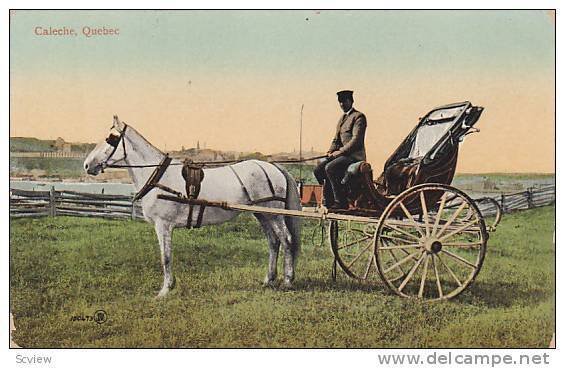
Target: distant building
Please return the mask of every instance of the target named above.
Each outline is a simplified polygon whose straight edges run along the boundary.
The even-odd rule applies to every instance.
[[[58,137],[55,142],[55,148],[56,148],[58,152],[67,153],[71,153],[72,149],[72,147],[71,143],[69,143],[65,142],[63,138],[59,137]]]

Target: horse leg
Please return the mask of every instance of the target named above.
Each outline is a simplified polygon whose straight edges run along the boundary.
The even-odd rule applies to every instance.
[[[274,231],[283,247],[284,251],[284,274],[283,287],[288,289],[292,288],[295,275],[295,266],[299,248],[299,239],[294,239],[294,235],[289,228],[283,216],[277,216],[273,218],[272,223]]]
[[[275,234],[269,221],[265,215],[259,214],[255,214],[255,216],[260,223],[263,230],[267,238],[269,245],[269,260],[268,271],[263,282],[264,286],[274,286],[277,274],[277,263],[280,246],[280,242],[278,238]]]
[[[157,296],[157,298],[165,297],[174,286],[174,278],[172,272],[172,247],[171,240],[173,228],[171,224],[160,222],[156,222],[155,227],[159,242],[161,254],[161,263],[163,268],[164,276],[163,286]]]

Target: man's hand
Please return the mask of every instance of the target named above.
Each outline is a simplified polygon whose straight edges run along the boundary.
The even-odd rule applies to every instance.
[[[340,151],[334,151],[330,153],[328,153],[328,157],[331,158],[335,158],[339,156],[340,155]]]

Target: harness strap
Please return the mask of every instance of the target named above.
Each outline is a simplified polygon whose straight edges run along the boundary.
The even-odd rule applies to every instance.
[[[172,160],[167,154],[163,159],[161,163],[154,171],[150,177],[138,193],[136,193],[133,199],[133,203],[134,202],[141,199],[155,187],[158,185],[161,190],[163,187],[157,183],[161,178],[168,167]],[[170,192],[172,190],[166,190]]]
[[[269,187],[271,191],[273,197],[275,197],[276,196],[274,188],[272,182],[269,177],[266,171],[257,161],[253,161],[263,172],[265,176]]]
[[[194,206],[191,204],[189,204],[189,213],[187,219],[187,223],[186,227],[189,229],[193,228],[192,227],[192,220],[193,210]]]
[[[172,194],[174,194],[179,197],[183,197],[182,193],[172,189],[166,186],[159,183],[155,183],[154,186],[155,187],[168,192]]]
[[[189,229],[194,228],[200,228],[202,224],[204,211],[206,207],[206,205],[204,204],[200,205],[200,209],[197,218],[196,223],[193,227],[192,224],[193,210],[194,206],[193,204],[189,204],[189,213],[187,219],[187,223],[186,227]]]
[[[201,227],[203,218],[204,211],[206,207],[205,205],[201,205],[200,208],[200,210],[198,214],[197,221],[195,227],[196,228],[197,228]]]
[[[240,184],[243,190],[247,197],[249,202],[253,202],[246,188],[241,179],[235,170],[232,166],[228,166],[232,171]]]
[[[252,201],[249,203],[253,205],[257,204],[272,201],[280,201],[284,203],[286,203],[286,199],[281,197],[276,196],[273,196],[269,197],[263,198],[256,200]]]

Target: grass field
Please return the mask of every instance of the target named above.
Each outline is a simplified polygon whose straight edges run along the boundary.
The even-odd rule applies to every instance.
[[[29,174],[31,170],[40,170],[44,172],[44,175],[52,177],[54,176],[62,178],[72,178],[84,176],[84,169],[83,165],[84,159],[78,158],[62,158],[52,157],[48,158],[30,157],[10,157],[10,175],[16,176]]]
[[[258,225],[250,215],[242,215],[236,221],[219,226],[195,230],[177,230],[174,235],[173,260],[177,286],[165,301],[154,301],[162,280],[156,235],[150,225],[140,222],[69,218],[19,219],[10,221],[10,305],[17,329],[13,334],[15,342],[24,347],[423,347],[547,347],[555,327],[555,253],[552,241],[554,225],[554,206],[504,216],[496,233],[492,233],[484,266],[475,284],[454,300],[430,304],[400,298],[388,292],[383,284],[368,286],[353,282],[339,272],[336,284],[331,281],[331,252],[328,247],[313,246],[310,237],[315,222],[304,222],[302,252],[297,269],[296,289],[292,291],[262,288],[261,284],[267,265],[267,245]],[[72,321],[73,316],[89,316],[99,309],[106,310],[108,321],[102,324],[91,321]]]

